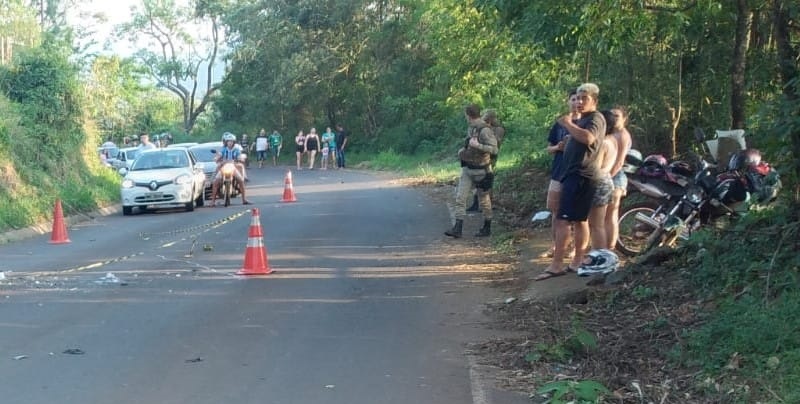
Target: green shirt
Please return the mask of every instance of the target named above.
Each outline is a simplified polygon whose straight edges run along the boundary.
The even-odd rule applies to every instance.
[[[279,133],[275,132],[273,132],[273,133],[269,135],[269,142],[271,147],[274,148],[280,147],[282,144],[282,137]]]

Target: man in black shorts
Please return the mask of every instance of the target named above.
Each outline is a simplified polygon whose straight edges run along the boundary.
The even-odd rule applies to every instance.
[[[575,123],[568,114],[559,119],[559,123],[568,131],[570,136],[564,150],[561,181],[562,187],[554,228],[555,238],[553,260],[547,269],[535,279],[540,280],[562,275],[570,271],[576,271],[588,249],[589,233],[588,217],[595,191],[593,179],[600,175],[600,162],[597,158],[597,151],[606,133],[606,123],[602,114],[597,110],[599,91],[598,86],[592,83],[584,83],[577,89],[578,103],[577,108],[582,117]],[[563,267],[563,261],[568,243],[570,224],[573,224],[575,252],[571,262],[567,267]]]

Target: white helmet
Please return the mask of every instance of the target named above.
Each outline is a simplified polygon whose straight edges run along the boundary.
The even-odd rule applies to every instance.
[[[584,263],[578,268],[577,273],[580,276],[587,276],[597,274],[607,274],[615,271],[619,264],[619,258],[613,251],[606,249],[597,249],[589,252],[585,257]]]
[[[233,134],[229,132],[225,132],[222,137],[223,142],[232,141],[236,142],[236,136]]]

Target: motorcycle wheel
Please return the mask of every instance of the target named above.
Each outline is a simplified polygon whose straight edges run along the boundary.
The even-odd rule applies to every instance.
[[[619,233],[616,248],[625,255],[631,257],[635,256],[649,249],[648,242],[651,238],[651,235],[661,227],[637,219],[637,214],[645,216],[659,222],[663,220],[655,216],[656,209],[650,201],[629,206],[621,213],[618,221]]]
[[[232,185],[229,181],[228,183],[224,184],[223,188],[224,198],[224,206],[226,207],[230,206],[231,199]]]

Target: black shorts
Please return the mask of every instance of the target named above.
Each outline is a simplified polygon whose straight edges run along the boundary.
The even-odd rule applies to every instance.
[[[592,205],[592,201],[595,193],[595,188],[594,183],[590,180],[577,174],[572,174],[567,176],[563,179],[557,218],[572,222],[583,221],[587,220]]]

